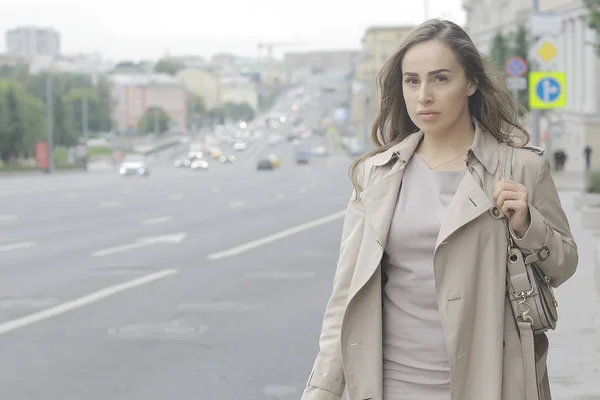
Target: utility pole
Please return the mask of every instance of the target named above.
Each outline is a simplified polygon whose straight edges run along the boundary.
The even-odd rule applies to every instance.
[[[531,140],[533,145],[538,146],[540,145],[540,109],[532,109],[531,112]],[[539,7],[539,0],[531,0],[531,17],[538,13]],[[535,44],[540,38],[536,36],[532,36],[532,43]]]
[[[159,133],[159,124],[158,109],[157,107],[153,107],[153,117],[154,129],[154,133],[157,137]]]
[[[192,94],[190,97],[190,109],[189,128],[188,128],[190,132],[194,129],[195,125],[195,111],[196,107],[195,100],[195,96]]]
[[[47,72],[46,81],[46,103],[47,125],[47,136],[48,158],[48,167],[47,172],[51,174],[54,170],[53,137],[54,120],[53,109],[53,97],[52,64],[51,65]]]
[[[88,137],[88,99],[87,94],[83,94],[82,99],[82,129],[83,137],[86,138]]]
[[[423,3],[424,11],[424,20],[426,21],[430,19],[429,16],[429,0],[423,0],[424,4]]]

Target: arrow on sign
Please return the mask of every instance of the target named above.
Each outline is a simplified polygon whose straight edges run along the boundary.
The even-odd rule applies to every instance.
[[[138,248],[141,248],[156,244],[177,244],[181,242],[185,239],[187,235],[185,232],[158,236],[153,237],[141,238],[134,242],[110,248],[99,250],[92,253],[92,256],[96,257],[110,255],[116,253]]]

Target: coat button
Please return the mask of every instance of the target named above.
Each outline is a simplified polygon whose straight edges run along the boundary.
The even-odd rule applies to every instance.
[[[501,219],[503,216],[503,215],[500,209],[496,206],[490,210],[490,212],[493,218],[497,219]]]

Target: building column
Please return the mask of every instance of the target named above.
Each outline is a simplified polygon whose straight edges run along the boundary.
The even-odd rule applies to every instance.
[[[576,70],[575,71],[575,79],[574,94],[576,101],[575,105],[579,114],[581,114],[585,105],[584,101],[585,83],[583,79],[585,75],[584,56],[584,50],[583,35],[584,31],[583,20],[579,17],[575,17],[575,43],[572,44],[575,49],[575,58],[574,56]]]
[[[568,19],[563,23],[565,24],[564,35],[564,51],[562,55],[566,72],[566,76],[567,88],[566,92],[567,100],[567,110],[570,111],[576,110],[574,93],[575,77],[575,66],[574,25],[572,19]]]
[[[585,109],[586,113],[593,114],[598,113],[598,96],[597,92],[598,88],[597,69],[597,57],[593,43],[596,43],[596,36],[594,31],[588,27],[586,27],[585,34],[585,73],[586,105]]]

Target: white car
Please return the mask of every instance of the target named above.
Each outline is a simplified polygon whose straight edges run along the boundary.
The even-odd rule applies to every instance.
[[[326,147],[324,146],[316,146],[312,151],[313,155],[318,156],[327,156],[329,153]]]
[[[209,166],[208,162],[204,160],[195,160],[197,161],[193,161],[190,165],[190,169],[195,170],[208,170]]]
[[[247,143],[243,142],[237,142],[233,144],[233,149],[237,151],[241,151],[246,150],[248,146]]]
[[[143,155],[126,155],[124,159],[119,168],[119,174],[122,176],[127,176],[134,175],[148,177],[150,172],[147,164]]]

